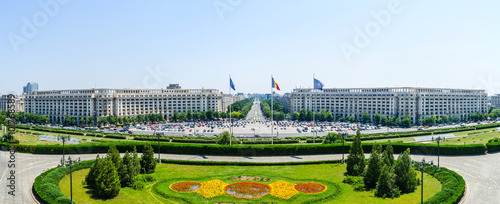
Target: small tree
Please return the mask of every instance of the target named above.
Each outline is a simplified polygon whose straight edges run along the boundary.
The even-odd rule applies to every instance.
[[[112,198],[118,195],[118,194],[120,190],[120,179],[119,179],[117,171],[110,157],[107,157],[107,158],[100,160],[99,164],[102,164],[99,166],[101,170],[101,174],[98,175],[96,179],[96,186],[94,189],[94,191],[98,197],[105,198]]]
[[[365,165],[365,159],[363,150],[361,146],[361,138],[360,140],[361,135],[360,131],[358,128],[356,135],[349,151],[349,153],[347,161],[347,174],[354,176],[357,176],[364,172]]]
[[[399,197],[400,193],[400,191],[397,185],[395,184],[396,176],[390,167],[386,165],[385,164],[381,170],[381,173],[379,179],[377,183],[375,192],[375,196],[385,198],[392,198]]]
[[[409,148],[405,151],[399,156],[394,168],[396,176],[396,184],[403,193],[409,193],[415,191],[417,184],[416,173],[412,167],[411,164],[411,159],[409,155],[410,154],[410,150]]]
[[[137,176],[133,160],[133,158],[129,153],[127,150],[123,158],[123,163],[121,168],[119,171],[119,175],[122,187],[129,187],[133,185],[135,181],[135,176]]]
[[[341,136],[336,133],[331,132],[329,133],[325,136],[325,138],[322,143],[325,144],[338,143],[342,143],[342,139],[343,140]]]
[[[117,170],[119,170],[121,168],[122,164],[122,160],[118,151],[116,148],[116,145],[111,145],[109,149],[108,150],[107,156],[110,158],[114,165]]]
[[[379,124],[380,124],[381,120],[381,115],[378,113],[377,112],[374,116],[374,123]]]
[[[140,162],[138,158],[137,149],[136,151],[136,146],[134,146],[133,153],[133,161],[134,169],[136,173],[136,175],[139,175],[141,171],[141,166]]]
[[[100,172],[101,170],[99,162],[100,161],[99,154],[97,154],[94,164],[90,169],[90,170],[86,176],[85,179],[86,184],[92,189],[94,189],[96,186],[96,179],[101,172]]]
[[[382,162],[386,164],[387,165],[392,167],[394,164],[394,155],[393,148],[390,142],[390,140],[388,144],[385,149],[385,150],[382,155]]]
[[[217,136],[216,141],[217,144],[226,145],[230,144],[230,135],[228,131],[225,131],[221,133]],[[235,140],[234,135],[231,134],[231,139],[233,143]]]
[[[378,180],[379,180],[381,168],[381,164],[382,164],[379,152],[379,149],[381,149],[381,145],[376,143],[373,146],[370,158],[368,162],[368,165],[365,171],[363,178],[364,183],[367,189],[375,188]]]
[[[144,147],[142,156],[142,160],[140,162],[142,168],[141,172],[146,174],[153,173],[154,173],[157,162],[155,158],[154,157],[154,151],[152,147],[148,142]]]
[[[362,121],[363,123],[367,123],[370,122],[370,114],[369,113],[365,111],[364,113],[363,111],[362,117]]]

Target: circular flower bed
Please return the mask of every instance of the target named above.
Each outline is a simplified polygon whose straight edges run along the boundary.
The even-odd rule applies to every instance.
[[[259,198],[269,194],[271,188],[269,185],[260,183],[252,182],[237,182],[239,183],[234,183],[229,185],[225,187],[225,192],[230,195],[236,198],[245,199],[250,199]]]
[[[300,183],[295,185],[295,189],[300,192],[308,194],[312,194],[321,193],[325,191],[326,191],[327,187],[325,185],[318,183],[314,183],[311,182],[307,183]]]
[[[169,188],[174,191],[177,192],[193,192],[197,190],[201,187],[201,183],[193,181],[182,181],[180,182],[176,182],[170,185]]]

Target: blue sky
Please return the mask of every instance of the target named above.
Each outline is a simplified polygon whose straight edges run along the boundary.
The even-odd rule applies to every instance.
[[[4,0],[0,2],[0,64],[1,70],[0,93],[21,93],[23,85],[30,81],[38,82],[41,90],[103,88],[164,88],[170,83],[178,83],[184,88],[215,88],[228,93],[228,75],[231,74],[238,93],[270,92],[270,78],[272,74],[284,93],[292,91],[295,87],[313,87],[313,74],[328,87],[377,87],[410,86],[453,88],[476,88],[485,89],[490,93],[500,93],[500,24],[499,1],[467,1],[463,0],[423,1],[408,0],[394,1],[355,1],[229,0],[137,1],[64,1],[49,0],[31,1]]]

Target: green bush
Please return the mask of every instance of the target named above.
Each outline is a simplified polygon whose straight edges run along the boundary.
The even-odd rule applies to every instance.
[[[500,141],[497,140],[499,139],[491,139],[487,144],[486,142],[486,146],[489,154],[490,153],[491,153],[500,151]]]
[[[224,145],[202,144],[161,143],[161,153],[187,154],[206,155],[249,155],[253,156],[264,155],[296,155],[327,154],[342,153],[342,144],[326,144],[294,145],[290,144],[274,145],[259,144],[253,145]],[[119,152],[132,151],[134,146],[137,146],[137,151],[142,152],[145,142],[115,142],[111,143],[103,142],[98,143],[82,143],[78,145],[65,145],[66,153],[73,154],[106,153],[111,144],[115,144]],[[484,154],[486,151],[486,146],[479,144],[472,144],[468,145],[440,145],[440,155],[453,155]],[[410,148],[412,154],[437,154],[438,149],[437,144],[392,143],[391,143],[395,153],[400,153]],[[15,144],[17,152],[40,154],[62,154],[63,150],[62,145],[33,145]],[[363,151],[367,153],[371,151],[373,143],[362,143]],[[158,149],[158,142],[150,142],[154,149]],[[344,152],[348,152],[350,148],[350,144],[345,144]],[[491,143],[487,145],[494,150],[495,147]],[[385,147],[388,143],[380,143]],[[6,143],[2,146],[9,146]]]
[[[457,173],[442,167],[440,169],[436,169],[436,167],[432,167],[427,166],[424,170],[431,175],[440,181],[442,185],[442,190],[429,199],[423,202],[426,203],[436,203],[455,204],[459,202],[463,196],[465,191],[465,180],[459,175]]]
[[[35,196],[40,200],[42,200],[46,203],[58,203],[62,202],[65,203],[69,203],[69,198],[62,193],[59,188],[59,182],[65,175],[69,174],[69,168],[57,167],[44,172],[36,178],[33,185],[34,191]],[[79,165],[77,165],[73,168],[73,172],[81,169],[88,168],[93,164],[93,160],[91,161],[84,161]]]

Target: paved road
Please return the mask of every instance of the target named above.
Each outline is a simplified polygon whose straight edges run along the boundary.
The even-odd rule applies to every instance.
[[[497,203],[500,199],[500,164],[500,153],[471,156],[440,156],[440,162],[441,166],[451,169],[463,176],[468,186],[468,195],[465,203]],[[61,155],[35,155],[19,153],[15,153],[15,162],[16,166],[15,171],[16,182],[15,187],[15,196],[8,195],[7,179],[10,175],[10,170],[7,166],[10,156],[10,152],[0,151],[0,203],[10,204],[11,203],[34,203],[30,195],[30,190],[35,178],[43,172],[58,165]],[[312,161],[339,159],[343,156],[340,154],[316,155],[278,156],[221,156],[199,155],[184,155],[162,154],[161,158],[196,161],[222,161],[245,162],[279,162],[302,161]],[[420,161],[424,156],[427,161],[433,160],[437,164],[437,156],[432,156],[412,155],[413,160]],[[83,160],[95,159],[95,154],[72,155],[73,158],[79,157]]]

